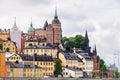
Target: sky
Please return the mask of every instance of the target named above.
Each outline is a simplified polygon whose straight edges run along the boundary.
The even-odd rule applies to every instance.
[[[112,64],[115,62],[118,67],[118,58],[120,51],[120,37],[119,39],[120,33],[120,0],[8,0],[0,0],[0,28],[5,29],[10,29],[13,27],[14,23],[14,19],[16,16],[16,21],[18,28],[24,32],[28,32],[27,31],[30,25],[31,20],[32,18],[33,26],[36,28],[42,28],[46,20],[47,20],[49,24],[51,23],[54,17],[55,7],[57,5],[58,17],[61,22],[62,26],[63,36],[68,36],[66,37],[74,36],[77,34],[85,35],[85,32],[87,29],[90,41],[90,44],[92,48],[93,49],[96,44],[97,48],[98,54],[102,59],[104,59],[107,65]]]

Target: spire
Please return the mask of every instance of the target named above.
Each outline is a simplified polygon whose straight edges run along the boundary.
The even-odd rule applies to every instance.
[[[95,55],[97,55],[97,53],[96,44],[95,47],[94,52],[95,50]]]
[[[32,21],[32,17],[31,20],[30,26],[28,30],[30,31],[34,31],[35,29],[33,26]]]
[[[86,30],[84,43],[84,49],[88,51],[89,51],[89,40],[87,30]]]
[[[93,55],[96,56],[97,56],[97,53],[96,44],[93,50]]]
[[[32,17],[31,20],[30,26],[33,27],[32,21]]]
[[[15,16],[14,22],[14,26],[16,26],[16,18]]]
[[[58,18],[57,13],[57,5],[55,8],[55,17],[53,18]]]
[[[87,31],[86,29],[85,38],[85,43],[86,47],[89,47],[89,40]]]
[[[43,28],[44,28],[45,31],[46,29],[46,28],[48,25],[47,19],[46,21]]]

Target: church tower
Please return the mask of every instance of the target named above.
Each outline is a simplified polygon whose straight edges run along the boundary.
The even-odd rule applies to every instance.
[[[28,39],[36,37],[34,36],[35,32],[35,28],[33,26],[32,21],[31,19],[31,23],[30,26],[28,30]]]
[[[53,41],[54,45],[56,43],[61,43],[62,35],[61,23],[58,18],[57,12],[57,8],[55,8],[55,14],[54,18],[52,22],[53,32]]]
[[[89,40],[87,30],[86,30],[84,43],[83,49],[87,52],[90,53]]]

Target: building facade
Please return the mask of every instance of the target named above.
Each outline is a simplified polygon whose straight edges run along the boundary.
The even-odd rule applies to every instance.
[[[4,30],[0,29],[0,39],[3,40],[7,40],[10,36],[10,29],[6,30],[5,28]]]
[[[3,51],[12,53],[16,53],[17,50],[16,43],[12,41],[9,39],[5,41],[4,40],[2,47],[3,45]]]

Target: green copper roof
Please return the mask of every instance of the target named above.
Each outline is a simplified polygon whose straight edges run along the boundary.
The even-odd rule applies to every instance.
[[[32,21],[28,30],[30,31],[34,31],[35,29],[33,26]]]

